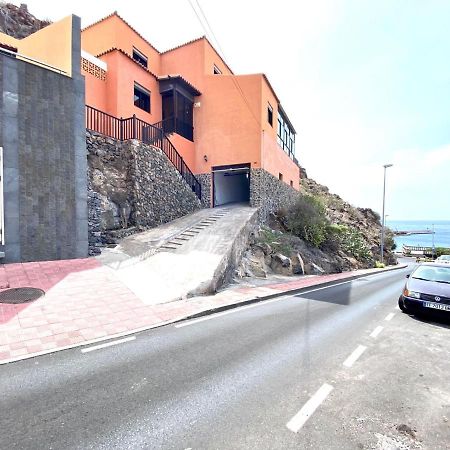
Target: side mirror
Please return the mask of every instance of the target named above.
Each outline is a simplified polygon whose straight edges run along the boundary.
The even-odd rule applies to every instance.
[[[408,274],[407,273],[406,278],[409,278],[410,276],[410,274]]]

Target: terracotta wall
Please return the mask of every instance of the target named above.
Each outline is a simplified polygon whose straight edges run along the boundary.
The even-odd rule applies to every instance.
[[[155,123],[161,120],[161,99],[158,82],[154,76],[145,70],[125,55],[116,50],[101,57],[108,65],[106,88],[106,112],[118,117],[129,117],[135,114],[139,118],[149,123]],[[151,92],[151,112],[149,113],[135,106],[133,100],[135,82]],[[94,96],[96,102],[102,102],[98,98],[99,94]],[[91,97],[87,96],[87,101],[89,104]],[[88,85],[91,81],[87,79]],[[92,91],[91,87],[87,88]]]
[[[94,25],[83,30],[81,36],[82,48],[86,51],[96,56],[114,47],[121,49],[132,57],[133,46],[148,58],[148,69],[156,74],[160,74],[160,54],[146,40],[142,38],[135,32],[121,19],[117,15],[113,15],[102,21]]]
[[[175,147],[182,157],[190,169],[194,172],[195,164],[195,143],[177,134],[173,134],[169,136],[169,139]]]
[[[204,44],[203,40],[198,40],[187,45],[162,54],[161,57],[161,75],[171,75],[180,74],[190,83],[202,92],[204,76]]]
[[[209,173],[212,166],[251,163],[251,167],[260,167],[260,127],[255,118],[260,116],[261,95],[259,75],[247,75],[235,77],[231,75],[207,75],[204,81],[204,94],[199,98],[200,107],[194,109],[194,137],[196,145],[196,160],[195,169],[197,173]],[[237,82],[246,95],[248,105],[244,100],[233,81]],[[206,154],[207,161],[203,160]]]
[[[262,163],[261,167],[273,175],[278,178],[280,173],[283,175],[283,181],[289,185],[292,180],[294,189],[299,189],[299,179],[300,175],[298,167],[277,143],[278,112],[277,107],[279,102],[265,78],[261,74],[261,118],[262,130],[261,157]],[[270,104],[273,110],[273,115],[272,126],[268,121],[268,105]]]

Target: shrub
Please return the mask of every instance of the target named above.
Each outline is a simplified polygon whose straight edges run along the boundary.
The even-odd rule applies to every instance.
[[[446,255],[450,254],[450,248],[438,247],[435,249],[435,253],[436,257],[443,256],[441,255]]]
[[[294,206],[287,212],[286,219],[286,225],[288,230],[302,239],[318,248],[327,238],[327,228],[329,224],[325,214],[325,208],[322,202],[316,197],[306,194],[300,194]]]
[[[286,242],[282,234],[278,232],[278,233],[268,228],[265,227],[261,229],[258,241],[268,244],[274,252],[282,254],[288,256],[293,252],[293,250],[290,244]]]
[[[385,266],[385,264],[380,262],[381,261],[376,261],[375,264],[375,268],[384,268]]]
[[[350,227],[344,227],[347,228],[343,231],[342,238],[342,248],[345,252],[349,253],[359,260],[365,261],[370,260],[372,256],[369,248],[363,236],[356,228]]]

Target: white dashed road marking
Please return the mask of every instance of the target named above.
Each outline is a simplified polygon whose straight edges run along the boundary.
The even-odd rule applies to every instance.
[[[387,321],[390,321],[395,315],[395,313],[390,313],[386,316],[385,320]]]
[[[131,341],[136,339],[136,336],[131,336],[125,338],[97,345],[81,349],[81,353],[85,353],[100,349],[112,346]]]
[[[312,415],[318,407],[327,397],[334,388],[330,385],[325,382],[318,390],[305,404],[301,409],[286,425],[288,429],[295,433],[297,433]]]
[[[343,365],[347,367],[351,367],[362,354],[362,353],[368,348],[362,345],[359,345],[352,353],[344,362]]]
[[[370,337],[375,338],[378,336],[383,329],[383,326],[377,326],[370,335]]]

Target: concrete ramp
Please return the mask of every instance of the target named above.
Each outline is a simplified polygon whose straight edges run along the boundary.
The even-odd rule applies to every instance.
[[[98,259],[113,271],[118,278],[124,283],[146,304],[155,304],[168,302],[195,295],[212,294],[232,276],[234,270],[237,266],[248,241],[249,235],[257,223],[257,209],[239,205],[232,205],[219,208],[202,210],[151,230],[127,237],[114,249],[106,249]]]

